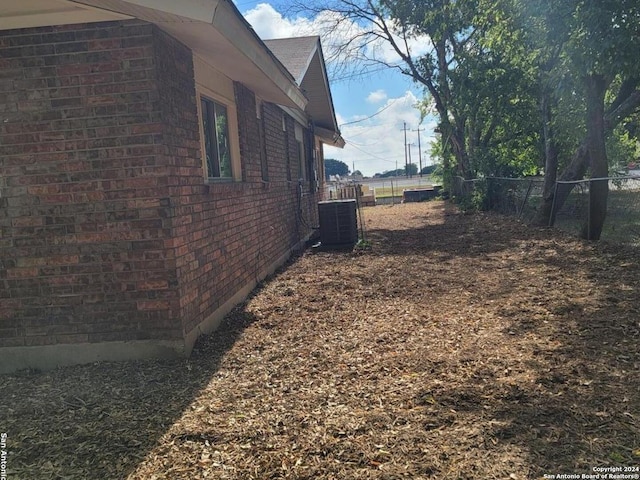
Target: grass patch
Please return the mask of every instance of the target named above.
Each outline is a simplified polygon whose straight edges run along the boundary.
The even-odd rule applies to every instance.
[[[398,197],[402,196],[403,190],[424,189],[428,189],[434,187],[431,185],[427,185],[423,184],[423,185],[395,186],[393,188],[389,187],[376,187],[375,190],[376,198],[389,198],[393,196]]]

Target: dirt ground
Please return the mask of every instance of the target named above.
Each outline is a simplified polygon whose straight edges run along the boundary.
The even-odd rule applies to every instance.
[[[494,214],[464,215],[442,202],[367,208],[363,212],[370,246],[351,252],[321,252],[309,250],[268,281],[246,304],[236,309],[217,333],[199,342],[190,360],[99,364],[0,377],[0,431],[7,433],[8,479],[485,479],[535,479],[550,475],[595,475],[594,467],[640,466],[639,250],[604,244],[589,244],[547,229],[533,229]]]

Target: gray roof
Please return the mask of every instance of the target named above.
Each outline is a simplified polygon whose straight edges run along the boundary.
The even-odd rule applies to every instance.
[[[267,40],[263,40],[267,46],[294,77],[299,85],[302,79],[308,68],[314,54],[318,48],[319,36],[309,36],[307,37],[301,37]]]
[[[331,143],[338,145],[343,144],[337,123],[322,50],[319,36],[300,37],[268,40],[263,41],[280,62],[292,75],[298,85],[309,100],[306,110],[313,120],[315,126],[333,133]]]

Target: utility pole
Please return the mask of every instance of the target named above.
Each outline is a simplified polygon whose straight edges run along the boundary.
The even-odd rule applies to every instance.
[[[420,167],[419,174],[421,178],[422,176],[422,168],[421,147],[421,138],[420,132],[425,130],[418,127],[418,129],[412,131],[416,131],[418,134],[418,138],[419,158],[419,169]]]
[[[407,142],[407,127],[406,122],[403,122],[404,139],[405,153],[405,175],[408,175],[408,168],[407,149],[408,149]]]
[[[408,161],[407,171],[406,172],[408,177],[411,178],[412,176],[411,170],[412,171],[411,167],[412,163],[411,154],[411,146],[415,145],[413,144],[407,144],[408,152],[409,155],[408,156],[409,160]]]

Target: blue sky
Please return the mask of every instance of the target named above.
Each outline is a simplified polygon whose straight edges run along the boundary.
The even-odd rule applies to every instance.
[[[364,174],[370,176],[376,173],[403,167],[405,159],[403,123],[407,124],[407,143],[411,143],[411,159],[417,164],[419,159],[417,128],[424,129],[421,134],[423,166],[431,163],[428,157],[429,142],[433,139],[434,120],[426,119],[419,127],[420,115],[414,105],[422,96],[422,90],[407,78],[392,71],[379,70],[367,77],[353,76],[349,78],[329,77],[338,124],[348,145],[343,149],[325,147],[325,157],[338,159],[348,164],[349,168],[359,170]],[[315,19],[298,16],[286,17],[279,11],[275,3],[240,0],[233,1],[261,38],[266,39],[319,34]],[[327,46],[322,46],[327,56]]]

